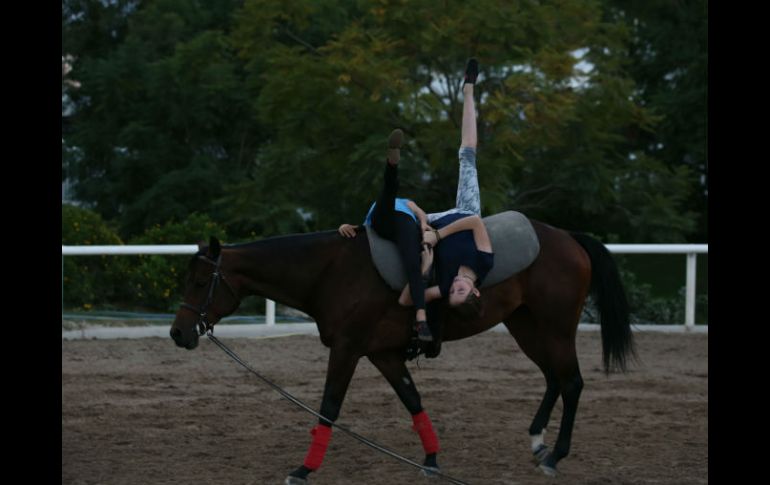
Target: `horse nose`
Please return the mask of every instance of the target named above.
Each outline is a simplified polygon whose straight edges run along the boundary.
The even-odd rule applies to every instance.
[[[176,328],[172,328],[170,331],[170,335],[171,337],[174,341],[178,341],[181,337],[182,336],[182,332],[180,329]]]

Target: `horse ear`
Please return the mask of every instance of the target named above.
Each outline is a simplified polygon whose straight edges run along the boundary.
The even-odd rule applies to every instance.
[[[209,256],[211,259],[215,259],[219,257],[221,250],[221,246],[219,240],[215,237],[211,235],[209,243]]]

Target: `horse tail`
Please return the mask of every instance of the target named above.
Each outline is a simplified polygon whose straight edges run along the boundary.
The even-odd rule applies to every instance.
[[[573,238],[585,249],[589,256],[592,268],[591,287],[591,293],[594,297],[600,316],[600,324],[602,340],[603,361],[605,373],[609,373],[610,369],[614,366],[622,372],[626,371],[628,357],[635,358],[636,354],[635,346],[630,326],[629,307],[626,295],[616,263],[607,249],[600,241],[584,234],[570,233]]]

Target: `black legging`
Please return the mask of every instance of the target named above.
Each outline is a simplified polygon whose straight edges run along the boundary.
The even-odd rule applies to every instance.
[[[376,203],[372,216],[372,228],[382,237],[395,243],[406,269],[412,300],[416,309],[425,309],[424,284],[421,277],[421,249],[422,237],[419,225],[408,215],[395,209],[395,199],[399,184],[398,175],[398,167],[386,162],[383,191]]]

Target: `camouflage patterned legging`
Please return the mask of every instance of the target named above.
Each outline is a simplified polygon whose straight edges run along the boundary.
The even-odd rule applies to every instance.
[[[480,195],[476,164],[476,149],[472,147],[461,147],[459,150],[459,175],[456,202],[456,207],[443,212],[427,214],[428,223],[431,224],[436,220],[451,213],[466,213],[480,215]]]

